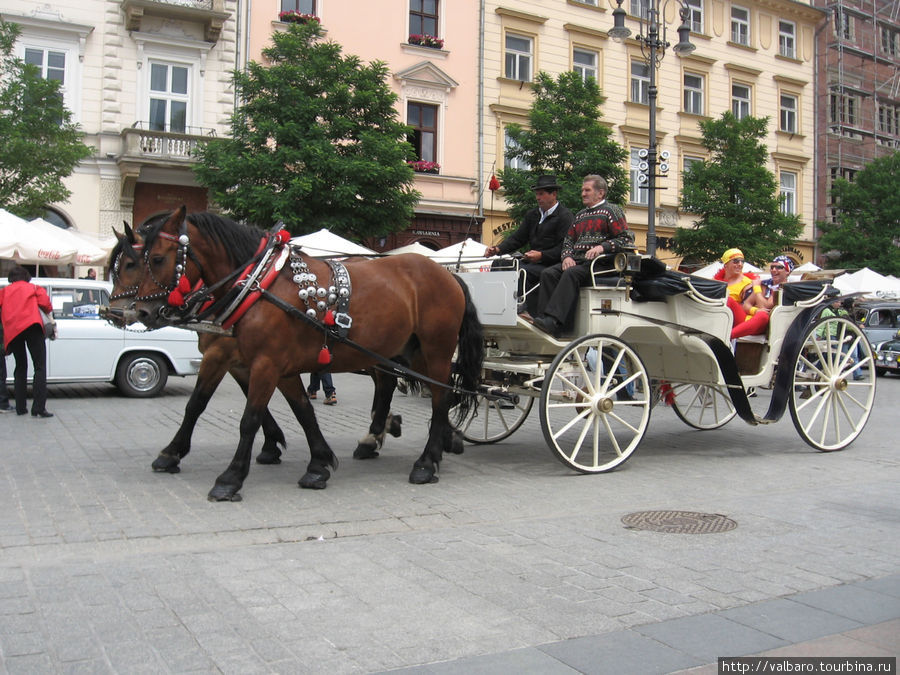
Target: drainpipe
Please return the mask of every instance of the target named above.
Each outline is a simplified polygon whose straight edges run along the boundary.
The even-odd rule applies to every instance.
[[[483,221],[484,213],[484,172],[483,168],[484,142],[484,116],[483,112],[484,94],[484,61],[485,39],[485,0],[480,0],[479,17],[480,26],[479,31],[478,82],[477,104],[478,108],[477,115],[478,122],[477,126],[478,132],[478,178],[479,182],[477,187],[478,201],[478,213]]]

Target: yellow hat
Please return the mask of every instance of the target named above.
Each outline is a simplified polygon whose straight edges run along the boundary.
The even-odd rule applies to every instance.
[[[741,250],[737,248],[730,248],[725,252],[721,258],[721,263],[727,263],[731,260],[737,258],[745,258]]]

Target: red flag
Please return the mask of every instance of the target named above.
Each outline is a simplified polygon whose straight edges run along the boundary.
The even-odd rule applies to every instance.
[[[489,188],[492,192],[498,190],[501,186],[499,181],[496,176],[492,174],[489,184]]]

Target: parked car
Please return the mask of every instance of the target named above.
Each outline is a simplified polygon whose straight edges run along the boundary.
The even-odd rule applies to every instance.
[[[892,339],[900,326],[900,302],[894,301],[865,301],[855,305],[853,311],[854,318],[862,328],[872,345]]]
[[[900,374],[900,331],[898,331],[892,340],[888,340],[877,344],[873,348],[875,360],[876,374],[883,375],[889,372]]]
[[[170,376],[196,375],[202,357],[198,349],[196,333],[172,327],[147,332],[139,323],[125,330],[116,327],[99,317],[99,306],[109,304],[110,283],[83,279],[35,278],[31,282],[46,288],[51,300],[59,334],[56,340],[47,341],[47,383],[112,382],[127,397],[153,397],[161,392]],[[12,385],[14,365],[13,356],[7,356],[7,382]],[[0,280],[0,285],[6,285],[6,280]],[[29,364],[29,379],[33,375]]]

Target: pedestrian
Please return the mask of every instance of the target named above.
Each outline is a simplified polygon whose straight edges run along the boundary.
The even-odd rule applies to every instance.
[[[325,398],[324,405],[337,405],[336,393],[331,372],[325,371],[311,373],[307,391],[309,399],[313,400],[317,398],[317,393],[321,385]]]
[[[28,412],[26,399],[28,366],[26,347],[31,357],[33,368],[33,400],[31,412],[33,417],[46,418],[54,416],[46,410],[47,391],[46,376],[46,346],[42,319],[39,309],[52,315],[52,306],[45,288],[30,283],[31,275],[23,266],[15,265],[8,274],[9,285],[0,290],[0,316],[3,326],[5,354],[12,353],[15,359],[14,390],[17,415],[23,415]]]
[[[558,192],[560,188],[554,175],[541,175],[533,187],[537,206],[526,213],[520,225],[514,232],[498,245],[488,247],[485,252],[486,257],[509,254],[527,245],[529,249],[522,256],[520,267],[525,273],[524,288],[525,286],[524,307],[532,315],[536,314],[538,295],[536,287],[544,270],[560,262],[562,242],[574,219],[572,212],[558,201]],[[492,269],[508,269],[503,260],[492,263]]]

